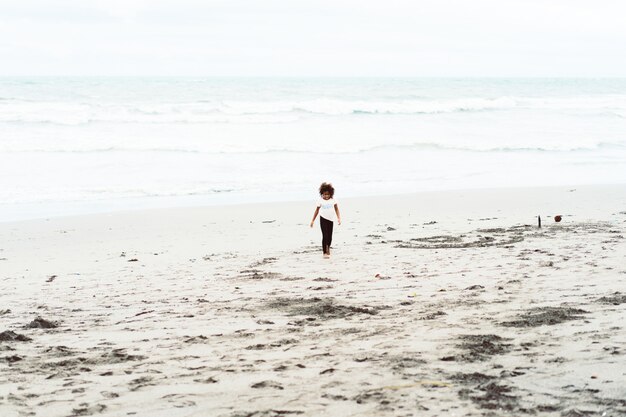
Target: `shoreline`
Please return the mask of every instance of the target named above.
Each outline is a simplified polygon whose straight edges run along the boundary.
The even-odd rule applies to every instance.
[[[145,202],[145,198],[138,199],[133,197],[126,199],[107,201],[105,205],[110,208],[97,208],[87,212],[67,214],[57,214],[16,219],[0,220],[0,225],[12,223],[90,216],[103,216],[130,213],[171,210],[202,209],[255,206],[261,206],[277,204],[294,204],[313,203],[317,197],[314,189],[311,198],[252,201],[232,202],[222,200],[211,204],[205,201],[207,196],[158,197],[154,199],[165,201],[172,201],[172,204],[154,206]],[[532,186],[498,187],[469,188],[434,190],[429,190],[401,193],[363,195],[344,197],[340,197],[341,200],[356,201],[360,199],[381,198],[408,198],[429,195],[457,195],[472,192],[479,194],[503,192],[507,193],[516,190],[523,193],[532,191],[573,189],[584,188],[605,188],[626,189],[626,183],[610,183],[608,184],[584,184],[562,185]],[[62,210],[63,206],[93,206],[97,201],[89,202],[63,202],[55,203],[57,213]],[[136,207],[128,208],[118,208],[124,204],[128,205],[128,201],[135,201]],[[40,207],[39,203],[25,205],[33,207],[32,211],[37,211],[36,207]],[[173,204],[174,200],[180,203]],[[181,204],[185,199],[187,203]],[[190,204],[191,200],[196,202]]]

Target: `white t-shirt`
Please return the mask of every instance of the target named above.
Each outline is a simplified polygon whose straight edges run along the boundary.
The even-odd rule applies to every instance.
[[[316,206],[320,208],[319,215],[327,220],[333,221],[334,223],[336,215],[334,207],[337,202],[332,198],[328,200],[321,198]]]

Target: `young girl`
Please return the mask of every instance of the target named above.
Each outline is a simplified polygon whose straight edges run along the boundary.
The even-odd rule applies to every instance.
[[[316,207],[313,218],[310,224],[312,228],[318,213],[320,214],[320,224],[323,236],[322,243],[323,254],[325,258],[330,257],[330,248],[332,240],[333,226],[336,217],[339,226],[341,223],[340,212],[337,204],[333,198],[335,190],[332,184],[324,182],[320,185],[319,192],[321,198]]]

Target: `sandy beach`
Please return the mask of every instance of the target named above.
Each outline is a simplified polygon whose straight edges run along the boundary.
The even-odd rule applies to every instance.
[[[214,416],[225,417],[336,416],[478,416],[483,415],[626,416],[626,185],[608,185],[451,191],[344,199],[338,194],[343,224],[335,228],[331,260],[322,259],[320,227],[308,228],[315,203],[304,202],[152,210],[0,223],[0,416]],[[537,215],[542,216],[543,228],[537,228]]]

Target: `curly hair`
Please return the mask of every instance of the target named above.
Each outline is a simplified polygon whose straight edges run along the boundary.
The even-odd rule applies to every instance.
[[[319,194],[321,195],[326,192],[329,192],[331,197],[331,199],[334,195],[335,190],[331,183],[328,183],[324,182],[320,185],[319,190]]]

